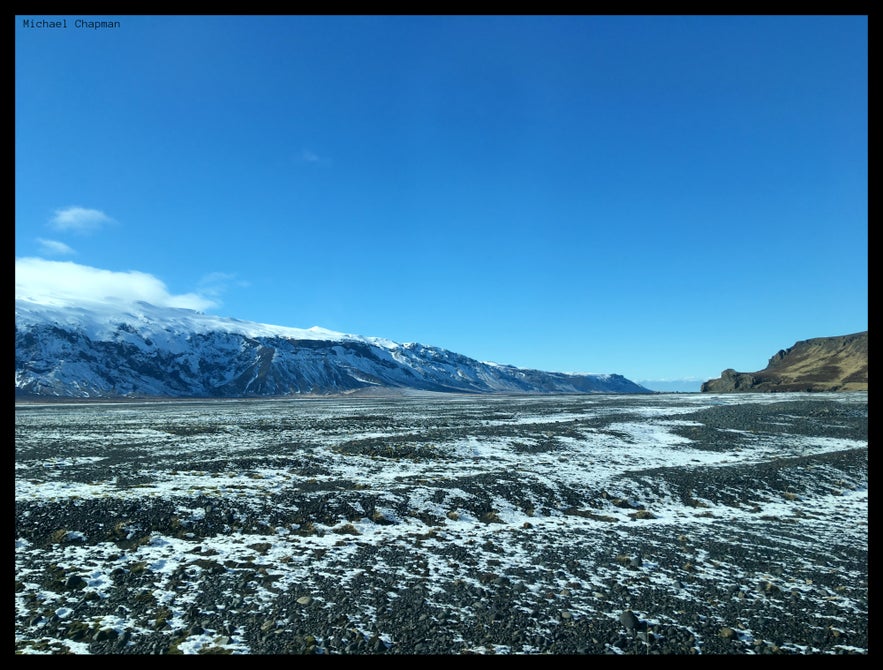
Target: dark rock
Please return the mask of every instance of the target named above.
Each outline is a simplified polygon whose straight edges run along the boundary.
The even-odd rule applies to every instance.
[[[72,575],[67,579],[65,583],[65,587],[69,589],[81,589],[85,587],[87,583],[83,578],[77,575]]]
[[[622,624],[628,631],[635,632],[640,622],[637,616],[630,610],[625,610],[619,615],[619,619]]]

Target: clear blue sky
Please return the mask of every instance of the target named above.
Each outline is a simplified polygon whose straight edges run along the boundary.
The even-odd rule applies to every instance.
[[[709,379],[729,366],[744,372],[762,369],[772,354],[801,340],[868,329],[868,16],[297,17],[129,16],[67,17],[68,28],[25,27],[24,21],[60,18],[18,15],[15,30],[15,244],[17,264],[39,262],[46,281],[97,290],[82,277],[100,277],[108,294],[147,286],[146,298],[263,323],[306,328],[316,325],[344,332],[440,346],[477,359],[547,370],[619,373],[633,380]],[[120,21],[114,29],[76,28],[76,19]]]

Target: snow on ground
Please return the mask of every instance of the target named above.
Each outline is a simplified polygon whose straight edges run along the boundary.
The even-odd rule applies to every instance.
[[[722,472],[868,447],[866,437],[854,436],[835,418],[815,425],[819,434],[808,432],[806,415],[783,412],[733,427],[717,428],[703,421],[703,410],[751,405],[762,408],[808,401],[803,394],[734,395],[462,397],[421,394],[405,398],[344,398],[199,402],[29,404],[16,406],[16,570],[17,650],[36,654],[40,648],[90,654],[86,641],[46,637],[36,646],[45,617],[34,616],[35,602],[63,623],[75,614],[85,592],[100,602],[114,594],[114,571],[140,569],[153,578],[156,608],[167,608],[169,630],[192,630],[175,647],[184,654],[218,646],[232,653],[252,653],[246,636],[191,629],[184,614],[196,603],[198,591],[179,588],[183,574],[196,585],[215,564],[253,566],[266,578],[241,598],[253,611],[271,607],[280,592],[297,591],[322,575],[344,586],[368,576],[355,557],[371,549],[376,559],[369,572],[428,581],[428,600],[443,609],[452,607],[442,594],[456,580],[480,589],[480,573],[535,572],[539,538],[599,544],[591,550],[600,554],[613,540],[632,547],[637,523],[649,538],[710,533],[719,541],[728,525],[750,527],[764,545],[763,520],[800,518],[800,532],[787,531],[775,541],[799,550],[808,540],[867,546],[867,479],[846,480],[823,460],[807,462],[808,476],[839,478],[840,489],[823,496],[757,489],[746,503],[732,502],[745,491],[696,490],[686,505],[678,482],[684,473]],[[91,538],[89,528],[70,528],[48,545],[37,532],[23,530],[42,504],[80,506],[99,499],[121,503],[171,502],[175,532],[155,531],[122,551],[120,542],[147,532],[136,520],[121,528],[119,539]],[[589,596],[570,599],[564,617],[616,617],[620,610],[609,605],[611,581],[622,580],[619,565],[599,565],[589,572],[546,576],[527,587],[527,594],[581,592]],[[666,560],[647,557],[641,569],[646,578],[631,589],[671,588],[686,601],[694,597]],[[744,566],[707,559],[700,543],[691,558],[706,582],[737,584]],[[115,636],[148,634],[149,627],[122,608],[89,621],[94,630],[113,629]],[[861,607],[838,591],[778,574],[777,588],[838,602],[846,609]],[[46,587],[41,565],[77,571],[87,585],[74,595]],[[301,518],[309,490],[336,504],[336,513],[316,519],[309,533],[303,523],[279,520]],[[866,394],[814,394],[811,401],[867,416]],[[351,619],[366,637],[379,614],[366,597]],[[408,565],[384,561],[384,551],[392,545],[420,550],[420,560]],[[221,504],[232,511],[223,532],[200,532]],[[473,569],[466,573],[450,548],[459,546],[470,553]],[[797,490],[817,490],[800,479],[803,465],[789,470]],[[336,607],[318,592],[313,596],[322,608]],[[395,643],[394,631],[379,631],[386,644]],[[817,560],[806,559],[802,571],[818,570]],[[530,652],[497,645],[496,653]],[[747,646],[753,637],[747,628],[741,638]],[[493,511],[493,522],[481,516],[487,507]],[[471,615],[464,604],[456,616]]]

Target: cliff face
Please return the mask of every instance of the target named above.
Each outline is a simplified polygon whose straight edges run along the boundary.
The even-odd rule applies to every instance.
[[[701,391],[710,393],[739,392],[868,391],[868,330],[864,332],[841,336],[817,338],[800,341],[789,349],[781,350],[771,357],[766,368],[756,372],[738,372],[732,369],[723,370],[720,378],[709,380],[702,385]]]

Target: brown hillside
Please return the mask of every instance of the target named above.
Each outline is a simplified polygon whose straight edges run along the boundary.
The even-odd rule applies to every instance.
[[[765,392],[806,391],[868,391],[868,331],[848,335],[817,338],[800,341],[790,348],[778,352],[772,357],[764,370],[748,373],[728,369],[723,371],[720,378],[709,380],[702,385],[701,392]]]

